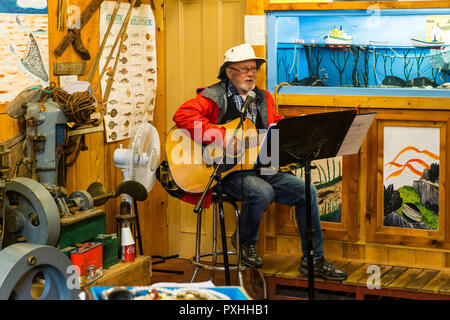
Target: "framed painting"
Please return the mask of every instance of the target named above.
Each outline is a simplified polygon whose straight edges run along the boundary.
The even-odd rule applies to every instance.
[[[440,127],[420,127],[384,126],[383,168],[383,226],[431,230],[439,230],[439,193]]]
[[[446,247],[446,236],[448,232],[446,224],[446,209],[447,205],[446,182],[447,153],[445,147],[448,140],[447,121],[433,119],[438,112],[421,118],[425,120],[397,120],[385,118],[377,121],[376,131],[372,132],[372,141],[378,141],[371,148],[368,158],[367,173],[367,186],[366,221],[367,241],[372,242],[390,243],[415,246],[436,247]]]
[[[316,187],[317,191],[320,220],[330,222],[341,223],[341,208],[342,186],[342,157],[337,157],[335,158],[331,158],[316,160],[311,165],[316,169],[311,171],[311,182]],[[305,172],[303,167],[297,171],[296,174],[300,179],[304,180]]]

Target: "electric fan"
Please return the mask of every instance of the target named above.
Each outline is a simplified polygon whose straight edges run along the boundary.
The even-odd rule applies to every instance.
[[[145,187],[147,193],[151,191],[155,183],[156,177],[156,170],[158,167],[160,155],[160,144],[158,132],[154,126],[148,123],[143,123],[137,127],[133,136],[130,141],[127,149],[123,149],[122,146],[114,151],[113,160],[115,165],[122,170],[124,181],[131,180],[136,181]],[[128,194],[122,194],[121,209],[121,214],[115,217],[119,217],[124,213],[131,213],[132,208],[134,208],[137,226],[137,230],[140,250],[143,251],[142,246],[136,200],[131,198]]]
[[[124,175],[124,181],[129,180],[133,180],[141,183],[149,193],[155,184],[156,176],[156,170],[158,166],[160,155],[160,144],[158,132],[154,126],[148,123],[143,123],[137,127],[135,133],[130,141],[127,149],[119,148],[114,151],[113,160],[115,165],[121,169]]]
[[[147,123],[138,126],[133,137],[130,141],[127,149],[116,149],[113,156],[115,165],[123,170],[124,180],[134,180],[141,183],[149,193],[155,184],[156,176],[156,171],[159,165],[160,153],[160,142],[158,133],[155,127]],[[139,221],[136,200],[133,203],[135,211],[137,224],[139,245],[142,255],[142,243],[140,234]],[[179,257],[176,255],[165,257],[153,254],[152,258],[158,258],[162,261],[154,261],[152,265],[163,262],[167,259]],[[184,271],[153,269],[153,271],[184,274]],[[130,197],[126,194],[122,194],[122,201],[131,201]]]

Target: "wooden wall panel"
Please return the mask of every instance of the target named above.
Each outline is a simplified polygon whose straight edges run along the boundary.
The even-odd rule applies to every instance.
[[[353,9],[360,9],[365,10],[370,6],[375,6],[381,9],[397,9],[420,8],[448,8],[448,1],[444,0],[412,0],[392,1],[388,0],[376,1],[355,1],[353,0],[330,2],[328,3],[324,1],[320,2],[304,1],[300,2],[290,1],[290,3],[281,3],[283,2],[276,3],[269,0],[264,0],[264,6],[265,10],[330,10]]]
[[[167,83],[167,129],[174,126],[172,119],[173,115],[181,104],[196,95],[196,89],[201,88],[219,81],[216,77],[225,52],[228,48],[243,43],[243,21],[245,1],[239,0],[177,0],[179,1],[168,1],[166,10],[167,14]],[[193,211],[193,205],[184,203],[174,198],[169,198],[168,213],[170,254],[178,254],[182,257],[189,258],[194,254],[196,223],[197,218]],[[207,248],[211,240],[212,209],[208,209],[203,213],[202,224],[202,231],[205,236],[205,241],[202,240],[202,248]],[[234,230],[234,213],[230,206],[225,206],[227,230],[227,234],[231,235]]]
[[[115,149],[119,148],[121,143],[125,149],[128,145],[129,139],[114,143],[105,143],[104,133],[94,133],[86,136],[87,151],[82,152],[76,164],[68,171],[68,183],[73,190],[86,189],[92,182],[97,181],[103,184],[106,190],[110,191],[123,181],[123,173],[113,165],[113,154]],[[167,235],[165,231],[166,224],[165,209],[167,196],[157,182],[154,188],[150,193],[147,200],[138,204],[138,210],[140,221],[143,244],[145,254],[165,254],[167,250]],[[154,1],[155,5],[154,13],[156,24],[156,36],[158,71],[158,83],[154,124],[161,137],[165,136],[165,97],[164,92],[165,86],[164,49],[163,1]],[[55,61],[79,61],[80,59],[71,46],[60,58],[55,58],[53,51],[66,32],[56,30],[56,8],[57,0],[49,0],[49,31],[52,35],[50,43],[50,65]],[[82,30],[83,43],[91,55],[91,59],[88,63],[89,67],[99,48],[99,9]],[[120,197],[110,200],[104,205],[107,216],[107,233],[116,232],[115,216],[118,212]],[[77,0],[71,1],[71,5],[79,5],[82,12],[89,2]],[[102,93],[99,88],[95,94],[97,101],[101,101]],[[99,73],[97,69],[93,82],[98,78]],[[150,0],[143,0],[143,4],[150,4]],[[79,77],[79,80],[84,80],[84,77]],[[57,81],[53,75],[53,81]]]
[[[96,181],[102,183],[107,191],[113,190],[123,179],[122,172],[113,165],[113,152],[121,144],[127,148],[128,140],[121,141],[116,143],[106,143],[102,132],[85,135],[88,151],[82,151],[76,163],[67,170],[67,189],[69,193],[78,190],[86,190],[90,184]],[[138,204],[143,242],[144,253],[148,255],[159,254],[164,256],[167,252],[167,231],[166,219],[167,195],[157,181],[147,200]],[[158,72],[158,83],[154,124],[160,134],[162,150],[164,155],[164,138],[166,133],[165,102],[165,49],[164,2],[160,0],[154,0],[154,14],[156,22],[156,37]],[[50,81],[58,83],[58,78],[53,75],[53,61],[82,61],[70,45],[61,57],[55,58],[54,50],[66,34],[66,30],[57,30],[57,6],[58,0],[48,0],[49,46],[49,69]],[[83,44],[90,53],[92,59],[87,62],[89,68],[99,48],[99,11],[98,9],[91,19],[81,31]],[[5,106],[0,106],[0,142],[15,136],[19,132],[18,121],[10,118],[5,113]],[[104,207],[107,215],[107,233],[116,232],[116,225],[114,216],[118,213],[120,198],[108,200]],[[78,5],[82,12],[91,1],[71,0],[70,5]],[[100,88],[95,94],[96,99],[101,102],[102,93]],[[141,0],[145,4],[150,4],[150,0]],[[85,76],[80,76],[78,80],[84,80]],[[94,80],[98,77],[98,69],[94,78]]]
[[[10,117],[6,114],[6,108],[4,107],[2,111],[0,108],[0,142],[2,142],[11,138],[20,133],[19,127],[18,120],[14,119]]]
[[[352,171],[347,178],[348,188],[343,196],[343,210],[349,212],[348,229],[356,236],[352,238],[339,238],[329,232],[332,226],[324,222],[322,226],[324,230],[324,247],[326,256],[331,259],[346,259],[350,261],[364,261],[377,264],[390,264],[428,268],[450,268],[450,255],[447,242],[450,235],[450,225],[447,220],[449,213],[448,204],[445,204],[445,217],[440,225],[446,238],[435,239],[434,235],[417,233],[412,231],[410,236],[407,231],[397,236],[393,230],[387,237],[382,233],[375,237],[380,204],[376,188],[379,169],[377,162],[379,155],[377,150],[378,136],[375,124],[367,135],[359,153],[352,157],[351,164],[347,169]],[[348,96],[285,94],[273,95],[281,113],[287,116],[295,116],[302,113],[323,112],[359,107],[360,112],[378,112],[379,118],[400,121],[421,121],[425,119],[448,122],[448,113],[450,109],[450,99],[375,96]],[[298,236],[293,234],[294,223],[287,218],[289,209],[276,205],[270,208],[264,220],[264,225],[260,237],[259,246],[265,254],[296,256],[302,255],[299,251],[300,241]],[[364,2],[308,3],[270,3],[270,0],[265,0],[264,4],[256,0],[247,0],[247,15],[264,15],[266,10],[318,10],[366,8],[374,4],[381,8],[448,8],[448,1],[414,1],[393,2],[389,1],[379,2],[368,1]],[[446,182],[442,184],[442,199],[450,199],[450,191]],[[263,87],[267,79],[263,68],[258,75],[258,86]],[[447,181],[449,176],[450,164],[448,160],[441,170]],[[257,55],[266,56],[265,46],[253,46]],[[450,135],[447,124],[445,136],[440,138],[448,143]],[[445,158],[449,160],[448,151],[441,151]],[[449,149],[446,145],[445,150]]]
[[[376,187],[380,182],[377,177],[381,172],[380,166],[377,160],[380,156],[380,140],[377,123],[374,123],[368,133],[358,155],[354,156],[354,168],[348,167],[353,172],[345,179],[349,185],[349,189],[345,193],[347,200],[343,201],[343,210],[349,213],[349,221],[353,224],[349,229],[356,233],[355,239],[340,239],[329,235],[329,224],[322,222],[325,240],[324,244],[325,254],[331,259],[346,259],[352,261],[364,261],[372,263],[378,263],[431,268],[449,268],[448,245],[449,228],[447,220],[449,211],[446,199],[450,199],[447,184],[449,165],[444,159],[448,159],[448,147],[441,148],[442,171],[440,170],[441,177],[440,212],[440,231],[412,230],[407,230],[400,228],[380,228],[380,194]],[[410,125],[425,122],[432,126],[439,126],[448,123],[450,103],[449,99],[430,99],[431,103],[439,101],[441,110],[415,109],[398,109],[384,108],[384,104],[377,108],[359,108],[360,113],[377,112],[377,121],[389,121],[399,124]],[[294,255],[300,243],[295,235],[289,236],[282,232],[276,233],[278,223],[274,215],[286,210],[283,206],[276,205],[265,219],[264,239],[265,243],[264,254],[271,254]],[[285,103],[279,106],[280,112],[287,116],[295,116],[303,113],[336,111],[344,108],[322,107],[310,102],[309,97],[304,97],[300,95],[291,95],[292,99],[286,93],[281,100]],[[445,145],[449,139],[448,125],[444,125],[440,140]],[[346,105],[352,105],[353,97],[342,97],[341,101],[346,101]],[[415,104],[415,98],[404,98],[404,104]],[[285,237],[290,237],[292,241],[287,241]]]

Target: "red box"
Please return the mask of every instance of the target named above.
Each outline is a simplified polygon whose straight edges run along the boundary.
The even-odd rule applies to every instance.
[[[100,243],[88,242],[78,249],[73,251],[70,253],[71,261],[73,265],[78,267],[76,269],[78,277],[79,277],[80,287],[86,286],[88,284],[102,277],[103,272],[102,271],[103,262],[102,257],[103,256],[102,249],[103,245]]]

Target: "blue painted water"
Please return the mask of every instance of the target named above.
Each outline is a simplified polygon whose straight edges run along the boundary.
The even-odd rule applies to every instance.
[[[267,13],[267,30],[268,90],[273,91],[278,84],[285,82],[295,85],[359,88],[435,88],[450,81],[450,8],[434,9],[392,9],[382,10],[370,6],[367,10],[275,11]],[[352,38],[347,47],[338,49],[327,46],[324,37],[329,31],[334,29],[341,30]],[[415,47],[411,39],[431,41],[434,39],[443,43],[442,49]]]
[[[287,82],[293,85],[355,87],[414,87],[427,88],[436,87],[450,80],[449,62],[450,58],[450,47],[446,47],[442,50],[418,48],[410,46],[392,46],[350,45],[343,48],[331,48],[323,44],[307,44],[279,43],[277,49],[277,83]]]

